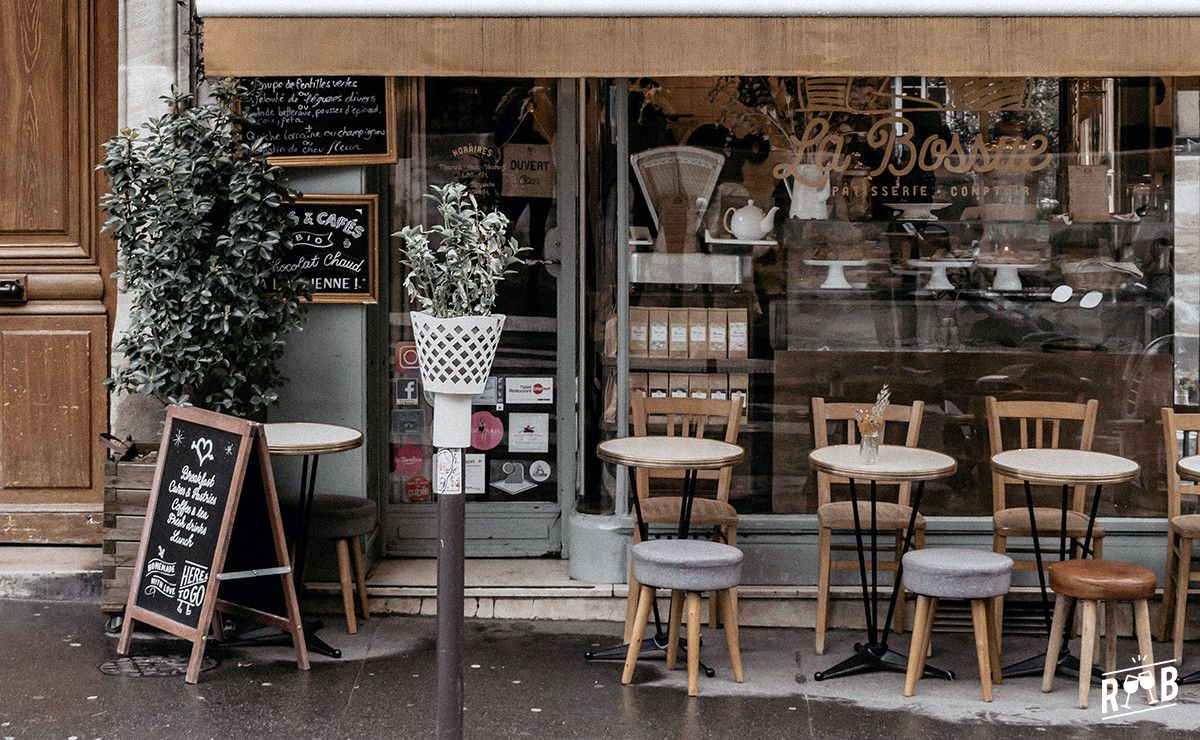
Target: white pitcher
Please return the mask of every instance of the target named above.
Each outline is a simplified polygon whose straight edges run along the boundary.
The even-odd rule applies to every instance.
[[[827,201],[831,192],[829,174],[816,164],[802,164],[794,167],[792,178],[782,180],[791,200],[789,217],[804,220],[819,220],[828,218],[829,212]]]

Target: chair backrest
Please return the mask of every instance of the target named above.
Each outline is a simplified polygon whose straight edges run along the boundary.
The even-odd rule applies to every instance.
[[[1168,487],[1168,519],[1182,514],[1182,496],[1200,497],[1200,484],[1190,481],[1181,479],[1176,469],[1177,461],[1191,450],[1200,448],[1200,413],[1177,414],[1170,408],[1162,408],[1162,424],[1164,435],[1164,448]]]
[[[697,147],[687,146],[665,146],[637,153],[630,157],[637,180],[645,198],[658,236],[657,243],[663,251],[684,252],[695,251],[695,235],[704,211],[711,199],[725,160],[721,154]],[[705,207],[699,207],[697,201],[702,199]]]
[[[858,438],[855,411],[871,407],[872,403],[826,402],[824,398],[814,397],[811,402],[814,433],[814,448],[829,446],[829,423],[844,424],[847,444],[855,444]],[[923,416],[924,402],[917,400],[911,406],[894,404],[889,405],[884,413],[884,424],[880,432],[881,440],[885,438],[889,424],[906,424],[904,446],[916,447],[919,441],[921,424]],[[818,506],[832,502],[832,484],[848,483],[848,479],[817,471]],[[897,503],[908,506],[911,489],[911,483],[898,484]]]
[[[1015,422],[1018,430],[1016,449],[1041,448],[1057,449],[1064,441],[1063,422],[1079,422],[1080,428],[1078,449],[1086,451],[1092,449],[1099,401],[1092,399],[1084,403],[1052,401],[1020,400],[1000,401],[989,395],[985,401],[988,426],[990,457],[1004,450],[1004,430],[1008,422]],[[1006,485],[1021,484],[1022,481],[992,472],[994,513],[1006,508]],[[1072,510],[1082,513],[1086,486],[1075,486]]]
[[[740,395],[726,400],[716,399],[656,397],[650,398],[638,393],[631,397],[631,418],[635,436],[646,436],[651,433],[673,436],[712,437],[736,444],[740,430],[742,411],[742,399]],[[717,480],[716,499],[722,501],[728,501],[733,465],[716,470],[697,471],[697,479]],[[685,471],[637,469],[638,496],[643,499],[650,496],[650,478],[682,478]]]

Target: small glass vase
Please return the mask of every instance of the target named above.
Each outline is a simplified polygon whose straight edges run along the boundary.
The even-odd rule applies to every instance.
[[[879,453],[879,433],[862,435],[860,442],[860,459],[863,464],[871,465],[877,462]]]

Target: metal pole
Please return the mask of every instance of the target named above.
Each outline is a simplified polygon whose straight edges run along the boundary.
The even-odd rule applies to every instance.
[[[462,448],[440,448],[437,453],[439,547],[437,562],[437,733],[439,740],[457,740],[463,736],[462,708],[463,700],[461,645],[463,632],[465,498],[463,494]]]

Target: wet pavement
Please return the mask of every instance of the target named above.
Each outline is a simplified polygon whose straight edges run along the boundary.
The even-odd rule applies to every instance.
[[[584,650],[611,643],[621,627],[613,623],[471,620],[466,627],[465,724],[467,737],[628,737],[899,738],[914,737],[965,740],[992,738],[1195,738],[1200,730],[1200,686],[1182,687],[1177,705],[1116,722],[1101,720],[1099,686],[1093,689],[1091,709],[1077,709],[1075,681],[1059,677],[1052,693],[1042,694],[1036,678],[1011,679],[998,687],[992,704],[979,700],[974,648],[968,634],[935,635],[932,662],[958,671],[959,681],[922,681],[914,698],[902,697],[903,676],[887,673],[815,683],[811,674],[840,660],[857,637],[849,632],[832,633],[826,656],[811,655],[811,630],[743,628],[742,641],[747,683],[732,682],[721,632],[705,629],[704,660],[718,672],[713,679],[701,678],[701,697],[686,697],[684,669],[666,673],[662,662],[641,662],[632,687],[619,685],[620,663],[583,661]],[[210,649],[218,663],[192,687],[180,677],[107,676],[97,667],[115,657],[115,640],[103,634],[104,620],[94,603],[0,601],[0,738],[285,738],[430,737],[434,734],[434,619],[421,617],[372,618],[352,637],[334,622],[321,635],[346,652],[340,661],[313,655],[309,672],[297,671],[286,647]],[[138,639],[134,655],[183,653],[187,645],[169,640]],[[1006,661],[1037,652],[1038,640],[1005,640]],[[1122,663],[1134,645],[1122,640]],[[898,637],[895,647],[906,648],[907,637]]]

